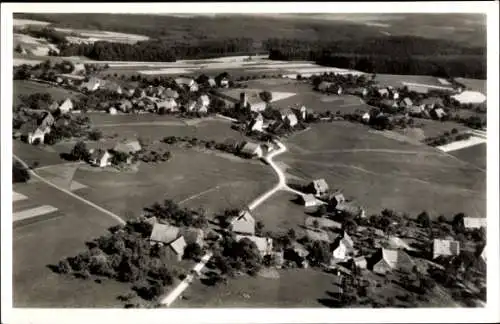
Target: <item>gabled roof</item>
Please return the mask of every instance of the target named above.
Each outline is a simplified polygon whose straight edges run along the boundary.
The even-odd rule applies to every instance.
[[[329,187],[325,179],[321,178],[313,181],[312,184],[315,189],[320,192],[324,192],[328,191]]]
[[[173,98],[175,99],[179,97],[179,95],[177,91],[170,89],[172,88],[168,88],[162,93],[168,98]]]
[[[360,207],[355,205],[351,202],[347,202],[343,201],[343,202],[338,203],[335,207],[337,211],[341,211],[342,212],[351,214],[355,215],[361,212],[361,208]]]
[[[260,145],[255,143],[250,142],[246,142],[242,148],[241,147],[241,152],[249,154],[255,154],[256,152],[260,147]]]
[[[110,155],[109,154],[107,150],[100,149],[96,149],[98,150],[94,150],[90,155],[90,160],[95,161],[99,161],[103,159],[106,154]]]
[[[381,251],[382,260],[383,260],[388,264],[390,268],[395,269],[412,267],[414,263],[413,262],[411,258],[404,252],[400,250],[394,250],[386,249],[382,248]]]
[[[434,239],[433,244],[433,258],[437,258],[439,256],[456,256],[460,254],[460,242],[452,240],[448,240]]]
[[[182,255],[187,244],[183,236],[180,236],[172,242],[171,241],[170,246],[175,253],[179,255]]]
[[[413,103],[410,98],[407,97],[402,100],[402,101],[405,105],[410,106],[414,105],[413,104]]]
[[[406,250],[412,250],[414,249],[410,247],[407,242],[406,242],[400,238],[395,236],[390,236],[389,239],[389,244],[394,248],[398,249],[398,248]]]
[[[168,244],[175,240],[179,235],[181,230],[177,227],[171,225],[165,224],[155,223],[153,226],[152,232],[150,238],[150,240],[163,243]]]
[[[304,258],[308,256],[309,255],[309,251],[305,248],[305,246],[301,244],[296,241],[292,241],[290,246],[293,251],[295,251],[299,257]]]

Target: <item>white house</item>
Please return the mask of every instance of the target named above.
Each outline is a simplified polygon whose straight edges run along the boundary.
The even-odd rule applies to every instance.
[[[108,112],[109,112],[110,115],[116,115],[117,113],[117,112],[116,108],[112,107],[110,107]]]
[[[198,85],[194,79],[188,78],[178,78],[174,81],[180,86],[184,86],[188,87],[191,92],[195,92],[199,89]]]
[[[71,100],[68,97],[58,108],[61,113],[61,114],[65,114],[70,112],[73,108],[73,104]]]
[[[262,115],[259,113],[252,121],[249,126],[251,131],[258,131],[262,132],[264,123],[264,119]]]
[[[100,167],[105,167],[111,165],[111,161],[112,155],[106,150],[105,150],[100,149],[89,152],[91,153],[90,157],[90,161],[89,161],[92,165]]]
[[[294,112],[290,110],[286,110],[286,111],[282,113],[282,117],[283,121],[289,125],[290,127],[294,127],[298,122],[297,117]]]
[[[433,244],[433,259],[435,259],[440,256],[458,256],[460,253],[460,241],[448,240],[434,239]]]
[[[483,227],[486,228],[487,220],[486,218],[478,218],[466,217],[463,219],[465,228],[470,229],[475,229]]]

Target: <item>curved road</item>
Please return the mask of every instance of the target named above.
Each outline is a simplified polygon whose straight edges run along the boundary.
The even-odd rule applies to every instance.
[[[248,205],[249,210],[253,210],[269,198],[279,190],[285,190],[297,194],[302,195],[304,194],[289,187],[286,183],[286,178],[284,172],[277,166],[273,160],[273,158],[287,151],[286,145],[278,141],[274,141],[280,149],[273,151],[262,159],[269,164],[277,174],[279,182],[274,187],[257,198],[253,202]],[[168,307],[188,288],[195,278],[193,274],[189,274],[181,283],[164,298],[162,299],[160,303]],[[200,262],[195,265],[191,272],[200,273],[212,256],[212,252],[208,251],[202,258]]]

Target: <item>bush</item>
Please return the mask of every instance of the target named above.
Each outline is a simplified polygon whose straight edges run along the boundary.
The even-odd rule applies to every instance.
[[[99,130],[94,130],[90,132],[88,136],[90,140],[95,141],[97,141],[101,139],[103,135],[101,131]]]
[[[189,243],[191,244],[187,244],[185,248],[183,258],[187,259],[191,259],[197,261],[201,257],[203,252],[202,251],[201,247],[196,243]]]
[[[13,173],[12,175],[13,183],[27,182],[30,178],[30,176],[29,172],[20,162],[16,161],[13,164]]]
[[[80,141],[75,144],[70,154],[75,160],[81,160],[86,161],[90,158],[90,154],[85,143],[81,141]]]
[[[417,222],[423,227],[429,227],[431,223],[430,218],[427,212],[423,211],[425,212],[420,213],[417,218]]]

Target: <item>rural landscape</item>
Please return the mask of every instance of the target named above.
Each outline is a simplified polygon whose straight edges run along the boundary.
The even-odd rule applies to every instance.
[[[353,308],[484,307],[486,303],[486,154],[487,130],[486,51],[486,16],[471,14],[313,14],[253,15],[81,14],[15,13],[13,31],[13,106],[12,110],[13,182],[13,306],[44,308],[206,308],[222,307],[283,308]]]

